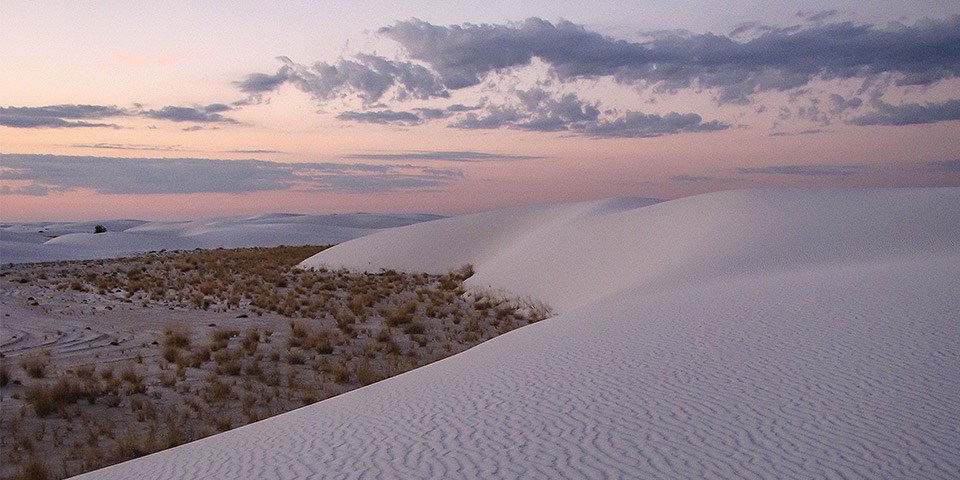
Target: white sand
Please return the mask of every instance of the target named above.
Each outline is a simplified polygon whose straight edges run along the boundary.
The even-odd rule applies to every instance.
[[[384,215],[380,214],[308,215],[283,214],[271,214],[255,216],[222,218],[184,222],[147,222],[135,220],[122,220],[99,222],[11,224],[0,225],[0,263],[13,263],[110,258],[151,251],[251,247],[269,247],[283,245],[326,245],[339,243],[384,229],[442,218],[433,215],[399,214]],[[108,231],[100,234],[93,234],[95,225],[103,225]]]
[[[476,270],[473,285],[531,295],[551,303],[561,315],[507,334],[446,360],[278,417],[90,474],[88,478],[606,478],[957,478],[960,474],[960,210],[960,189],[903,189],[895,190],[740,191],[710,194],[651,205],[644,201],[618,200],[517,209],[441,220],[369,235],[320,253],[304,264],[441,271],[472,262]]]

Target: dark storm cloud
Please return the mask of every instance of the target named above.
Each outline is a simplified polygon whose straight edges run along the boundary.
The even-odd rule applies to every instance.
[[[26,187],[4,187],[0,193],[38,195],[82,189],[91,189],[103,194],[156,194],[235,193],[278,190],[329,191],[352,193],[376,193],[427,187],[441,187],[464,174],[454,169],[434,169],[403,164],[383,165],[336,163],[285,163],[256,160],[220,160],[200,158],[125,158],[82,156],[0,154],[0,179],[29,182]]]
[[[832,79],[855,78],[887,73],[899,74],[898,85],[928,85],[960,75],[960,15],[941,20],[923,20],[912,26],[898,26],[886,29],[847,22],[773,29],[741,43],[725,36],[712,34],[662,36],[649,42],[639,43],[613,39],[564,20],[555,24],[535,17],[513,25],[467,24],[444,27],[417,20],[402,21],[379,32],[404,46],[412,58],[426,63],[438,73],[447,88],[456,89],[476,85],[488,73],[529,64],[535,57],[545,62],[560,79],[611,77],[622,83],[656,85],[662,92],[697,86],[717,89],[719,102],[747,102],[754,93],[767,90],[787,90],[800,87],[817,78]]]
[[[850,123],[863,126],[870,125],[894,125],[899,126],[917,124],[927,124],[945,121],[960,120],[960,100],[953,99],[940,103],[911,103],[900,105],[893,105],[882,102],[876,102],[876,110],[862,116],[852,119]]]
[[[864,172],[869,168],[863,165],[850,165],[846,166],[828,165],[788,165],[784,166],[752,167],[737,168],[738,172],[744,174],[765,174],[788,175],[810,176],[825,177],[848,176]]]
[[[395,153],[361,154],[353,154],[343,155],[342,158],[348,159],[402,161],[421,160],[461,162],[505,161],[538,159],[543,157],[502,154],[468,151],[413,151],[415,152]]]

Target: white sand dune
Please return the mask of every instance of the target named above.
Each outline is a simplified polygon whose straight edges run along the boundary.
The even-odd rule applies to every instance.
[[[551,303],[561,315],[501,336],[456,356],[394,378],[262,422],[89,474],[88,478],[953,478],[960,476],[960,220],[960,189],[896,189],[888,190],[739,191],[710,194],[656,204],[636,199],[524,208],[459,217],[395,229],[350,241],[307,260],[305,265],[444,271],[470,262],[476,269],[472,285],[531,295]]]
[[[0,226],[0,263],[18,263],[43,261],[106,258],[158,250],[191,250],[197,248],[227,248],[288,245],[322,245],[339,243],[384,229],[442,218],[434,215],[395,214],[297,215],[293,214],[272,214],[248,217],[236,217],[184,222],[148,222],[133,220],[122,220],[105,222],[20,224]],[[94,226],[99,224],[107,228],[107,233],[93,234]]]

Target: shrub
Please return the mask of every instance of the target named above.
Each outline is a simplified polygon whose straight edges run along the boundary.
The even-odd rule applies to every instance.
[[[107,232],[107,230],[103,225],[99,225],[99,224],[94,227],[94,233],[97,234],[103,233]]]
[[[37,416],[44,417],[60,409],[67,405],[75,403],[82,398],[95,398],[98,393],[66,377],[62,377],[51,387],[41,384],[34,385],[28,388],[25,394],[25,401],[33,406]]]
[[[355,373],[358,382],[362,385],[369,385],[377,382],[386,377],[368,362],[364,360],[356,362],[355,369]]]
[[[164,346],[178,349],[190,347],[190,332],[186,327],[179,325],[167,325],[164,330]]]
[[[403,330],[407,335],[423,334],[425,332],[425,328],[424,324],[418,322],[414,322],[406,325]]]
[[[5,387],[9,383],[10,379],[10,375],[6,365],[0,364],[0,387]]]
[[[27,462],[22,467],[19,478],[26,480],[44,480],[51,478],[49,471],[44,462],[35,455],[31,455]]]
[[[45,378],[49,364],[48,355],[45,351],[44,353],[24,358],[19,361],[20,366],[30,378]]]
[[[297,352],[290,352],[287,356],[287,362],[292,365],[301,365],[305,363],[305,358],[301,353]]]

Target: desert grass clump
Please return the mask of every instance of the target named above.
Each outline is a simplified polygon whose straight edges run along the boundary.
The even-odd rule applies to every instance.
[[[120,379],[127,384],[127,387],[125,393],[129,395],[146,392],[147,387],[142,376],[136,372],[132,365],[128,365],[120,372]]]
[[[7,386],[11,379],[11,376],[6,364],[0,363],[0,388]]]
[[[377,382],[387,377],[382,372],[366,360],[360,359],[355,363],[354,368],[355,376],[359,384],[366,386]]]
[[[403,328],[404,333],[410,335],[420,335],[425,333],[426,329],[425,324],[417,322],[406,324]]]
[[[387,325],[391,327],[395,327],[401,325],[412,322],[418,305],[415,299],[410,299],[395,307],[395,308],[382,310],[381,313]]]
[[[49,470],[45,463],[36,455],[31,455],[22,467],[18,478],[25,480],[45,480],[52,478]]]
[[[179,349],[186,349],[190,347],[190,332],[188,328],[182,325],[176,324],[172,325],[168,325],[164,330],[164,346]]]
[[[19,363],[20,366],[30,378],[38,379],[43,378],[46,376],[49,365],[50,352],[41,352],[41,353],[27,357],[22,358]]]
[[[303,354],[299,352],[295,351],[290,351],[287,355],[286,359],[288,364],[293,365],[301,365],[305,364],[306,360]]]
[[[32,405],[37,416],[44,417],[52,413],[62,410],[66,405],[75,403],[82,398],[95,398],[100,393],[68,377],[64,376],[59,378],[53,386],[42,384],[31,385],[27,390],[24,397],[26,403]]]
[[[193,368],[199,368],[206,362],[211,360],[211,350],[207,347],[202,347],[192,352],[188,360],[187,365]]]

